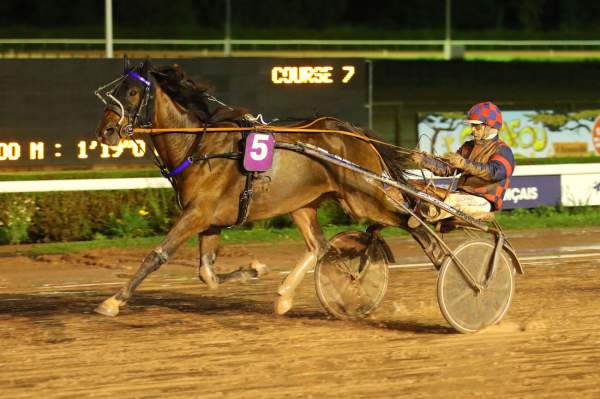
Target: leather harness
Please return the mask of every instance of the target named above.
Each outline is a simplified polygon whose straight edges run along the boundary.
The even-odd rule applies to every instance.
[[[237,151],[213,154],[201,154],[198,152],[203,138],[205,134],[198,134],[195,139],[184,161],[175,169],[170,173],[164,165],[161,168],[161,172],[164,177],[170,180],[175,191],[180,208],[182,207],[178,190],[175,183],[172,178],[194,163],[201,161],[209,161],[212,159],[223,159],[242,160],[244,153],[244,147],[246,139],[250,132],[242,132],[242,138],[240,142],[241,151]],[[232,225],[219,227],[231,227],[243,224],[247,221],[249,213],[253,190],[253,183],[258,172],[251,172],[246,170],[241,167],[242,172],[245,177],[245,181],[244,188],[239,196],[238,216],[236,222]]]
[[[154,111],[154,103],[155,89],[148,79],[138,74],[133,69],[126,72],[118,79],[97,89],[95,93],[105,103],[106,108],[120,115],[122,120],[127,112],[128,126],[118,126],[120,136],[122,131],[133,140],[133,133],[148,133],[153,134],[181,132],[198,133],[183,162],[170,172],[166,166],[158,156],[151,142],[153,160],[163,176],[168,179],[174,189],[179,207],[182,208],[179,190],[173,178],[195,162],[219,158],[224,159],[236,159],[241,161],[244,155],[246,139],[251,132],[262,130],[267,132],[296,133],[332,133],[356,137],[371,144],[376,143],[399,148],[388,143],[353,132],[347,131],[319,129],[309,128],[322,118],[319,118],[305,125],[291,127],[261,126],[244,119],[236,121],[240,127],[226,128],[219,128],[209,127],[205,122],[202,128],[186,128],[154,129],[151,122]],[[203,139],[207,132],[221,132],[225,133],[238,132],[242,134],[240,145],[241,151],[213,154],[198,154]],[[134,110],[130,107],[125,108],[120,100],[113,96],[117,92],[128,75],[143,83],[143,94],[140,102]],[[220,227],[231,227],[243,224],[247,221],[253,193],[253,183],[259,172],[246,171],[243,166],[240,168],[245,176],[244,188],[239,196],[239,207],[238,216],[234,225]],[[285,148],[276,142],[274,148]],[[106,100],[108,97],[117,103],[116,105]],[[103,94],[104,89],[111,90]],[[374,151],[380,156],[379,151]]]

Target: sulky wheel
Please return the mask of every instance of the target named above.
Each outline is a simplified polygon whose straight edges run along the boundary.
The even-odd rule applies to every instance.
[[[364,317],[378,307],[386,292],[388,281],[388,269],[389,257],[386,251],[386,244],[382,239],[363,232],[353,231],[338,234],[329,241],[330,246],[328,251],[317,264],[315,270],[315,280],[317,296],[327,312],[339,319],[356,319]]]
[[[449,323],[458,331],[464,333],[472,333],[499,322],[508,310],[511,302],[514,290],[514,276],[513,269],[508,256],[504,250],[500,251],[492,278],[485,284],[490,268],[495,246],[493,242],[482,240],[471,240],[460,245],[454,252],[476,281],[480,284],[485,285],[479,293],[470,286],[460,270],[450,258],[445,261],[440,270],[437,287],[438,293],[438,302],[443,315]]]

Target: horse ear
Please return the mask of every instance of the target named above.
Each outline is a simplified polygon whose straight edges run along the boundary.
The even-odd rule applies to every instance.
[[[129,59],[127,55],[128,54],[124,54],[124,67],[123,72],[126,73],[128,72],[130,68],[130,64]]]
[[[142,76],[147,76],[147,74],[150,68],[150,62],[148,58],[146,58],[141,65],[140,74],[141,72]]]
[[[156,79],[161,80],[168,80],[170,76],[162,72],[156,71],[152,71],[150,72]]]

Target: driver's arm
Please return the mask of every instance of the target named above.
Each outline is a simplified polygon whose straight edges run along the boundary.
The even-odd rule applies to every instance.
[[[415,165],[420,168],[424,168],[432,172],[438,176],[452,176],[456,169],[448,164],[440,160],[433,157],[429,154],[424,152],[413,152],[410,158]]]

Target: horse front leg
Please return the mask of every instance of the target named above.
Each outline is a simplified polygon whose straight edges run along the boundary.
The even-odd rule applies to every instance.
[[[277,295],[274,308],[276,314],[282,315],[288,312],[291,308],[293,304],[293,298],[295,291],[308,271],[314,267],[319,259],[324,255],[327,248],[327,242],[317,219],[317,213],[316,208],[302,208],[291,213],[292,219],[302,234],[308,249],[300,260],[282,282],[277,291]]]
[[[195,210],[184,210],[184,211],[159,246],[152,250],[144,259],[142,263],[130,281],[114,295],[106,300],[95,309],[97,313],[108,316],[117,316],[121,306],[124,306],[135,290],[149,274],[159,269],[162,264],[166,263],[169,257],[174,254],[178,247],[199,230],[204,230],[208,227],[202,214]]]
[[[240,281],[244,282],[251,278],[257,278],[265,274],[268,270],[267,266],[254,259],[248,267],[241,267],[233,272],[216,274],[214,270],[214,264],[217,258],[217,251],[220,239],[220,229],[212,228],[199,234],[199,244],[200,262],[198,270],[198,278],[203,282],[211,289],[216,289],[221,284],[228,282]]]

